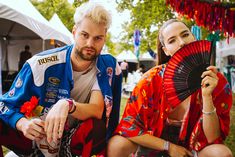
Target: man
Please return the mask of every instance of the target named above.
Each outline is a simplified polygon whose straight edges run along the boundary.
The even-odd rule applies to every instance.
[[[121,66],[123,76],[125,80],[125,84],[127,82],[128,70],[128,64],[126,60],[122,61],[124,62],[121,62],[120,66]]]
[[[115,58],[108,54],[100,54],[106,39],[106,34],[111,22],[110,14],[101,6],[95,3],[88,2],[79,7],[74,15],[75,25],[72,32],[75,40],[75,45],[49,50],[41,53],[31,58],[23,67],[13,84],[9,92],[4,95],[0,100],[0,144],[12,149],[16,154],[32,154],[32,152],[42,156],[70,156],[74,155],[78,156],[89,157],[93,155],[105,155],[106,140],[110,137],[117,124],[119,119],[119,115],[121,88],[122,77],[121,76],[121,70]],[[39,113],[41,118],[26,118]],[[37,147],[34,149],[31,141],[36,141]],[[32,108],[36,108],[31,112]]]
[[[19,71],[20,71],[24,64],[28,59],[32,57],[32,53],[30,51],[30,46],[29,45],[25,45],[25,50],[20,53],[19,65],[18,70]]]

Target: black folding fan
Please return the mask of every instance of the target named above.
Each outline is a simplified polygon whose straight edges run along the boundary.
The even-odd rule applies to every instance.
[[[180,49],[172,56],[167,65],[164,73],[163,82],[164,90],[168,103],[173,107],[174,107],[184,100],[194,92],[201,87],[201,80],[202,80],[201,76],[202,74],[210,64],[211,53],[211,49],[212,45],[210,41],[202,40],[200,41],[196,41],[189,44]]]

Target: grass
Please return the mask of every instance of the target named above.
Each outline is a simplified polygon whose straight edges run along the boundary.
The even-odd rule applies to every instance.
[[[233,96],[233,104],[230,114],[231,121],[230,124],[231,125],[230,128],[230,133],[228,137],[227,137],[225,141],[225,145],[229,147],[233,154],[234,156],[235,154],[235,93]],[[127,98],[122,98],[121,103],[120,113],[120,117],[122,117],[124,109],[125,109],[125,105],[126,105]]]

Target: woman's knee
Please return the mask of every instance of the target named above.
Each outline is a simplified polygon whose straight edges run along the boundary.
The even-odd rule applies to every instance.
[[[222,144],[214,144],[210,145],[206,147],[202,150],[199,153],[199,157],[233,157],[231,150],[226,146]]]
[[[110,140],[109,140],[107,149],[107,153],[108,157],[118,157],[122,156],[123,157],[128,156],[132,153],[136,151],[138,146],[137,145],[126,138],[118,135],[113,136]]]

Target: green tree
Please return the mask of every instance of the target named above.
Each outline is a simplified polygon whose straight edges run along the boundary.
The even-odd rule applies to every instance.
[[[73,15],[75,11],[75,7],[69,3],[68,2],[67,0],[45,0],[41,1],[37,0],[31,0],[32,3],[47,20],[48,20],[52,17],[54,13],[56,13],[67,28],[71,31],[74,24],[73,17]],[[77,5],[79,5],[78,2]]]
[[[128,33],[123,37],[122,41],[126,41],[124,42],[120,42],[124,49],[130,49],[130,46],[131,47],[133,51],[133,34],[135,29],[139,29],[141,32],[141,37],[140,52],[142,53],[146,51],[148,47],[148,45],[150,45],[152,49],[156,50],[156,45],[157,31],[164,20],[171,18],[174,16],[169,6],[168,8],[165,3],[165,0],[139,0],[138,2],[131,0],[119,1],[117,0],[118,8],[119,11],[123,11],[126,9],[130,10],[131,16],[131,20],[130,22],[125,24],[124,27],[124,31]]]
[[[90,1],[88,0],[74,0],[73,6],[76,8],[82,4],[82,3]]]
[[[114,55],[117,55],[116,48],[116,44],[112,41],[112,37],[111,33],[108,32],[106,40],[106,45],[108,48],[108,52]]]
[[[156,51],[156,39],[158,34],[158,30],[162,23],[167,20],[171,18],[175,17],[174,11],[173,11],[171,7],[166,5],[165,0],[115,0],[118,5],[118,10],[122,12],[126,9],[130,11],[131,17],[131,18],[130,22],[125,24],[123,27],[125,32],[127,32],[125,36],[120,41],[124,41],[119,44],[123,46],[122,47],[121,49],[132,49],[134,44],[130,45],[130,43],[133,43],[133,33],[135,29],[139,29],[141,32],[142,37],[141,39],[140,52],[142,53],[146,51],[148,47],[148,43],[154,51],[155,49]],[[184,16],[182,16],[183,21],[190,27],[196,23],[193,19],[189,19]],[[206,38],[211,32],[206,28],[202,28],[202,39],[206,39]],[[221,1],[226,4],[224,5],[229,5],[233,4],[234,5],[235,0],[230,0],[229,2],[224,0]],[[221,39],[224,38],[222,33],[221,32],[220,37]],[[213,1],[207,1],[210,2],[215,2]],[[203,0],[206,1],[208,0]],[[156,29],[151,29],[154,28]]]

